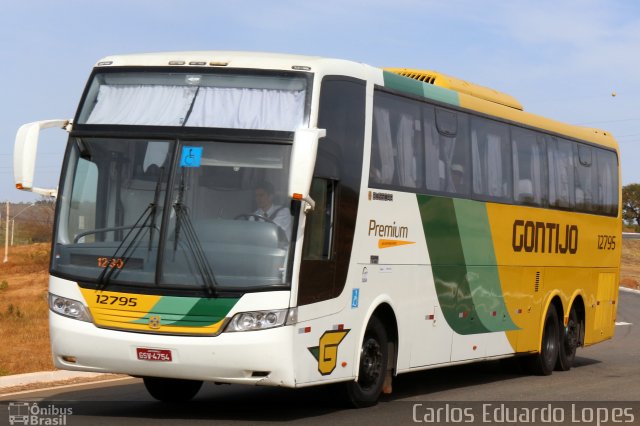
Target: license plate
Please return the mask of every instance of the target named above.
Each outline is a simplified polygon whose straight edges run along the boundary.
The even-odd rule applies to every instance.
[[[172,362],[172,354],[170,350],[162,349],[137,348],[136,348],[137,350],[137,358],[140,360],[151,361],[155,361]]]

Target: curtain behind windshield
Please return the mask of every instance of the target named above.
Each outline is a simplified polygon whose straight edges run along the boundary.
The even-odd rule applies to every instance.
[[[182,125],[196,92],[197,87],[179,86],[160,86],[126,85],[113,86],[109,85],[102,85],[99,90],[95,107],[87,120],[87,124],[116,124],[177,126]]]
[[[306,80],[300,77],[215,75],[197,75],[150,73],[116,73],[105,75],[97,75],[92,82],[79,119],[80,124],[144,125],[210,127],[283,131],[293,131],[303,125],[306,99]]]
[[[202,88],[196,97],[192,111],[187,122],[186,126],[277,130],[294,130],[302,122],[305,96],[304,91],[294,91],[259,89],[211,88]]]

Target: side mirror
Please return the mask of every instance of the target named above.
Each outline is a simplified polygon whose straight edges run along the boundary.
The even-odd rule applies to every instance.
[[[309,193],[316,160],[319,139],[326,135],[326,129],[308,128],[300,129],[295,132],[290,164],[290,170],[288,190],[288,194],[290,198],[300,200],[306,202],[305,212],[312,211],[315,207],[315,202],[310,198]]]
[[[14,150],[14,178],[17,189],[54,197],[58,194],[56,189],[52,189],[38,188],[33,186],[37,148],[40,134],[40,130],[44,129],[57,127],[64,129],[68,132],[71,130],[71,120],[45,120],[22,125],[18,131],[16,136]]]

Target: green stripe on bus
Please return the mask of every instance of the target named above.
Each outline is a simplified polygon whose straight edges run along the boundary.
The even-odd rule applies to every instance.
[[[148,324],[151,315],[160,315],[162,318],[162,325],[168,325],[201,327],[212,325],[223,319],[237,302],[239,298],[221,298],[211,299],[203,298],[181,297],[163,296],[145,316],[132,322],[140,324]]]
[[[184,326],[204,326],[214,324],[225,318],[225,317],[237,302],[239,298],[227,298],[207,299],[203,298],[198,301],[182,320],[178,321],[173,325]],[[206,321],[206,325],[202,323]]]
[[[422,82],[387,71],[383,71],[384,85],[385,87],[407,93],[458,106],[460,105],[459,97],[457,92],[445,88]]]
[[[456,332],[463,335],[485,333],[489,331],[478,318],[469,283],[463,248],[453,200],[449,198],[418,195],[418,202],[426,240],[431,261],[438,300],[446,320],[450,327]]]
[[[510,316],[505,304],[500,280],[487,211],[485,203],[469,200],[455,199],[454,204],[456,220],[461,230],[460,235],[467,271],[467,279],[471,291],[472,299],[480,320],[489,331],[501,331],[517,329]]]

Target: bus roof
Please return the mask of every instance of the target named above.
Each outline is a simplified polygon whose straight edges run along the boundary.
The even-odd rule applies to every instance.
[[[325,74],[334,74],[338,73],[363,79],[374,78],[376,84],[382,84],[386,87],[411,94],[446,102],[464,108],[501,118],[517,124],[521,124],[597,144],[617,150],[618,146],[613,137],[606,131],[598,129],[571,125],[526,112],[516,99],[504,93],[436,72],[402,68],[378,68],[351,61],[313,56],[258,52],[226,51],[183,51],[181,52],[164,52],[120,55],[108,56],[97,61],[96,67],[121,66],[196,66],[313,71]],[[434,85],[441,91],[447,91],[447,96],[432,96]],[[388,78],[392,72],[395,78]]]
[[[183,51],[181,52],[164,52],[135,54],[111,56],[106,57],[97,62],[96,67],[109,66],[182,66],[246,68],[261,69],[317,71],[343,69],[345,75],[357,74],[363,79],[366,65],[350,61],[312,56],[258,52],[228,51]]]

